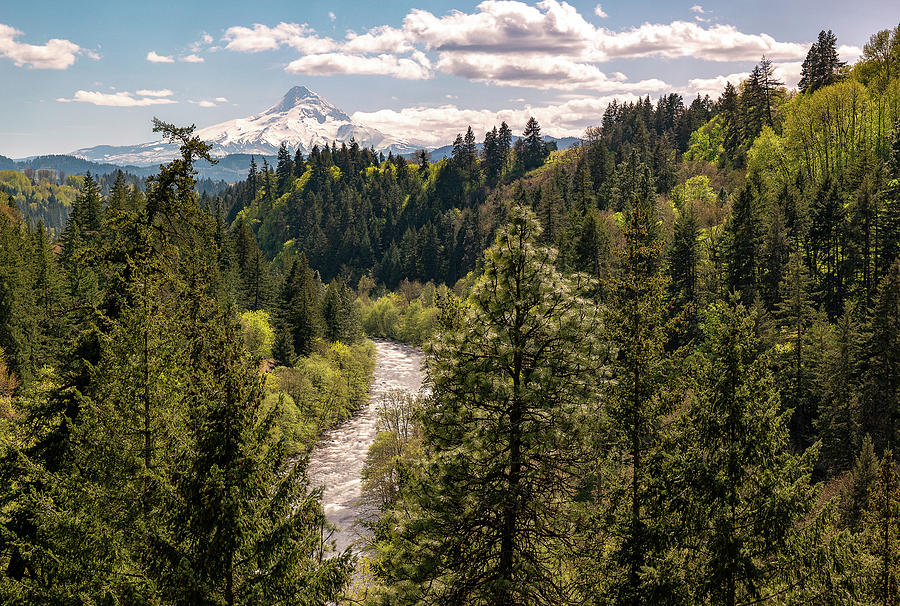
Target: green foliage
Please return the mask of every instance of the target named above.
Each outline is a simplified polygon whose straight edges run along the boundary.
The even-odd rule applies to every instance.
[[[57,174],[43,176],[39,170],[34,180],[30,179],[22,172],[11,170],[1,170],[0,175],[0,191],[8,193],[15,207],[35,226],[39,221],[54,228],[54,233],[64,225],[78,192],[82,188],[83,178],[76,179],[74,175],[69,175],[65,183],[57,184]]]
[[[691,133],[688,150],[684,153],[684,159],[689,161],[694,160],[701,160],[713,164],[717,163],[724,150],[726,128],[724,124],[725,118],[721,113],[696,130]]]
[[[798,457],[787,452],[787,414],[781,410],[775,381],[756,335],[753,318],[742,305],[716,304],[706,311],[701,328],[705,338],[694,359],[693,388],[689,394],[683,441],[683,459],[677,462],[684,485],[672,491],[680,496],[673,510],[684,512],[683,520],[687,525],[681,536],[689,537],[683,557],[686,584],[699,603],[726,604],[732,605],[765,598],[792,584],[789,576],[802,574],[783,565],[794,555],[791,549],[815,503],[816,493],[809,480],[815,450]]]
[[[417,345],[422,345],[428,342],[434,333],[438,311],[435,301],[442,296],[447,296],[448,289],[442,285],[436,291],[433,287],[427,288],[416,298],[410,301],[400,294],[388,294],[364,305],[361,312],[362,328],[367,335],[381,337]]]
[[[394,506],[407,484],[409,475],[424,455],[422,444],[422,429],[419,416],[424,403],[423,397],[400,390],[391,390],[383,395],[378,408],[377,435],[369,450],[362,476],[362,491],[365,499],[381,510],[386,510]]]
[[[295,360],[293,367],[279,366],[270,372],[267,379],[265,405],[267,411],[277,409],[276,430],[286,440],[286,447],[291,455],[307,452],[316,442],[322,431],[346,419],[368,402],[370,380],[375,366],[375,349],[371,342],[364,341],[349,346],[339,343],[326,344],[318,341],[314,352]]]
[[[245,346],[252,358],[259,360],[270,358],[276,339],[270,316],[266,311],[248,311],[241,314],[240,321],[242,327]]]
[[[43,230],[27,231],[7,207],[0,217],[0,250],[18,257],[0,259],[8,292],[0,293],[4,346],[12,345],[27,382],[17,391],[13,374],[0,372],[3,420],[0,426],[0,472],[6,480],[0,491],[0,601],[11,603],[247,604],[277,602],[323,603],[335,600],[351,571],[348,553],[324,562],[321,530],[325,522],[315,493],[308,492],[302,465],[287,462],[287,443],[278,437],[279,406],[265,407],[259,364],[249,356],[219,269],[223,255],[214,220],[198,204],[192,164],[210,149],[187,129],[156,122],[154,128],[182,145],[182,155],[149,180],[146,199],[114,189],[115,204],[104,206],[95,181],[86,176],[56,255]],[[353,365],[353,355],[336,349],[328,362],[338,368],[347,393],[365,391],[369,374]],[[272,344],[264,312],[251,312],[245,317],[254,330],[256,354]],[[36,360],[59,363],[57,368],[37,368]]]
[[[433,397],[422,413],[427,459],[400,512],[399,533],[395,543],[385,542],[380,565],[384,591],[381,600],[390,603],[427,602],[481,604],[527,604],[560,599],[553,581],[565,560],[552,555],[564,524],[559,507],[572,492],[575,466],[572,447],[579,428],[578,419],[584,417],[603,348],[594,335],[598,320],[593,306],[577,295],[585,285],[557,273],[551,265],[556,252],[538,245],[540,230],[533,214],[517,208],[509,225],[485,254],[485,270],[472,295],[467,312],[458,325],[443,332],[434,345],[429,371],[433,381]]]

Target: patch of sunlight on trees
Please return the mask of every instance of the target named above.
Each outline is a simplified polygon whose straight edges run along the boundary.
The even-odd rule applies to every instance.
[[[375,347],[370,341],[362,341],[349,345],[341,343],[327,343],[320,340],[315,343],[313,352],[309,355],[298,359],[293,367],[279,366],[268,373],[266,384],[265,411],[279,406],[277,429],[286,440],[289,453],[296,454],[308,451],[314,444],[323,430],[348,418],[368,401],[371,376],[375,366]]]
[[[245,344],[248,351],[254,359],[261,360],[270,358],[275,340],[275,332],[272,326],[270,314],[265,311],[257,310],[242,313],[240,318],[243,331]]]

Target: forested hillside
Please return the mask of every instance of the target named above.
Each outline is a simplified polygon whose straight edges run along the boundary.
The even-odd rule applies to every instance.
[[[0,171],[0,478],[0,597],[4,603],[299,604],[900,604],[900,479],[892,451],[900,435],[900,26],[873,34],[855,66],[839,62],[835,34],[823,30],[805,60],[799,90],[787,90],[765,56],[744,81],[729,83],[719,98],[668,96],[610,105],[576,147],[559,151],[543,140],[540,123],[500,124],[485,134],[480,151],[473,130],[462,124],[449,158],[383,156],[356,144],[315,147],[308,156],[282,145],[275,166],[252,159],[245,182],[199,191],[194,163],[213,160],[193,131],[156,121],[155,129],[183,153],[140,186],[120,172],[110,180],[68,176],[66,183]],[[366,554],[330,553],[319,495],[307,486],[304,455],[324,431],[365,403],[374,360],[363,331],[425,345],[429,393],[386,399],[363,480],[367,501],[376,505]]]

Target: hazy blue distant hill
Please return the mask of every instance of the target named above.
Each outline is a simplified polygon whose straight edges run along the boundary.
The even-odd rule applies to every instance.
[[[156,171],[155,167],[140,167],[129,165],[122,166],[106,163],[99,163],[68,155],[47,155],[18,160],[9,168],[19,170],[30,169],[34,170],[45,169],[55,170],[66,174],[84,174],[89,171],[93,174],[98,175],[110,174],[120,170],[142,177],[148,176]]]
[[[119,165],[95,162],[69,155],[47,155],[13,161],[0,155],[0,170],[31,170],[48,169],[67,174],[84,174],[89,171],[96,175],[112,174],[119,170],[144,178],[158,172],[158,165],[150,166]],[[249,170],[250,154],[234,154],[218,158],[217,164],[211,165],[204,161],[197,162],[198,178],[232,183],[245,179]],[[266,160],[274,165],[277,161],[274,156],[266,156]],[[261,166],[263,156],[255,156],[257,163]]]

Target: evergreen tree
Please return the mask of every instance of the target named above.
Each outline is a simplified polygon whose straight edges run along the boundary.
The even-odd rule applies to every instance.
[[[428,457],[415,486],[405,495],[410,518],[402,522],[400,552],[383,552],[385,602],[461,604],[515,604],[558,603],[563,597],[554,580],[563,561],[553,555],[559,547],[563,506],[574,490],[572,473],[579,469],[566,453],[579,429],[576,420],[590,400],[602,349],[596,338],[597,320],[594,306],[577,295],[584,285],[558,274],[553,265],[555,252],[538,244],[540,229],[532,213],[519,208],[513,210],[509,227],[501,231],[484,258],[484,270],[463,318],[441,334],[428,367],[433,380],[433,399],[422,414]]]
[[[293,182],[294,176],[294,165],[291,159],[291,156],[284,142],[282,142],[277,155],[276,175],[277,187],[277,195],[279,197],[289,190],[290,186]]]
[[[866,345],[863,352],[862,372],[865,378],[861,388],[862,396],[861,408],[862,430],[871,435],[877,449],[893,448],[897,438],[900,397],[900,260],[894,265],[881,284],[868,320]]]
[[[503,121],[498,132],[497,139],[497,143],[499,158],[499,162],[501,170],[501,175],[507,168],[509,155],[512,144],[512,134],[511,130],[505,121]]]
[[[700,250],[699,242],[700,232],[698,222],[693,207],[689,206],[680,213],[676,220],[673,240],[669,256],[669,268],[671,287],[677,307],[681,309],[689,306],[691,315],[695,313],[698,301],[698,270]]]
[[[731,215],[726,225],[727,243],[728,287],[741,295],[741,300],[748,304],[755,299],[757,291],[757,277],[759,257],[760,226],[752,187],[749,183],[739,191],[734,201]]]
[[[603,292],[603,284],[608,276],[609,268],[609,236],[604,222],[596,210],[591,210],[586,214],[575,240],[575,266],[578,270],[586,272],[596,280],[599,290]]]
[[[530,170],[541,165],[548,154],[545,144],[541,136],[541,129],[536,119],[532,115],[529,119],[526,125],[521,142],[521,156],[520,161],[524,170]]]
[[[872,566],[873,578],[872,597],[879,606],[896,605],[900,599],[900,483],[891,450],[887,450],[882,458],[877,481],[871,490],[869,498],[869,508],[865,516],[865,538],[874,561]]]
[[[845,64],[839,60],[837,49],[837,38],[831,30],[823,30],[819,33],[817,42],[813,43],[802,65],[799,86],[801,92],[811,92],[835,82],[839,76],[841,69]]]
[[[266,414],[262,409],[263,383],[255,365],[245,355],[236,324],[225,313],[217,319],[223,325],[211,339],[199,367],[192,369],[198,376],[188,397],[192,400],[190,428],[194,448],[180,463],[184,471],[176,483],[178,515],[174,516],[174,550],[165,566],[161,589],[173,602],[212,604],[305,603],[322,604],[335,601],[351,570],[349,552],[324,560],[321,530],[326,523],[315,492],[308,492],[303,466],[286,462],[284,441],[274,442],[272,432],[277,407]]]
[[[351,344],[357,341],[360,335],[360,323],[355,303],[355,298],[352,291],[341,278],[337,278],[330,283],[325,290],[322,306],[322,315],[324,322],[324,336],[329,341]]]
[[[841,521],[844,526],[856,531],[860,529],[864,516],[870,511],[870,495],[879,477],[881,471],[878,458],[875,454],[871,438],[867,435],[863,441],[861,450],[856,459],[841,499]]]
[[[809,342],[808,334],[816,316],[812,295],[812,283],[804,262],[799,254],[795,253],[790,256],[787,275],[781,285],[780,300],[776,314],[781,328],[782,340],[781,355],[783,359],[782,386],[781,393],[787,408],[794,412],[791,421],[792,437],[804,448],[812,443],[813,425],[817,417],[818,408],[813,388],[809,358],[810,354],[806,349]]]
[[[900,256],[900,120],[894,125],[888,170],[888,176],[883,193],[883,203],[876,219],[878,225],[876,238],[878,251],[878,260],[875,267],[876,271],[874,278],[877,284],[886,276],[895,262]]]
[[[833,336],[827,340],[823,352],[818,352],[822,357],[822,362],[817,365],[815,378],[816,392],[814,396],[819,398],[819,416],[816,422],[816,429],[822,445],[822,460],[827,470],[841,470],[849,468],[853,463],[851,456],[859,443],[860,412],[858,387],[859,373],[859,329],[856,315],[849,309],[829,331]],[[828,320],[820,316],[819,321]]]
[[[798,457],[787,450],[787,413],[782,413],[775,381],[755,333],[754,320],[741,304],[716,303],[705,313],[702,329],[705,339],[694,359],[695,371],[682,443],[684,459],[676,464],[682,469],[684,486],[673,486],[671,494],[679,496],[671,505],[686,525],[679,535],[685,539],[684,566],[688,585],[698,603],[733,605],[765,600],[791,584],[790,575],[804,576],[783,563],[793,557],[793,542],[803,531],[804,518],[811,513],[817,494],[810,482],[811,465],[817,453],[812,450]]]
[[[656,237],[655,197],[637,198],[626,219],[623,248],[619,251],[618,270],[613,276],[604,321],[615,356],[611,365],[613,379],[604,390],[609,427],[606,441],[616,455],[607,483],[609,494],[599,501],[597,519],[590,529],[592,545],[608,545],[595,558],[597,568],[584,574],[603,580],[594,587],[595,599],[617,604],[652,603],[673,590],[665,580],[646,578],[644,570],[655,565],[663,530],[654,496],[661,487],[662,478],[659,463],[662,424],[672,405],[669,389],[675,390],[670,359],[665,350],[670,331],[667,322],[669,311],[666,303],[667,277],[659,270],[663,243]],[[610,521],[601,526],[599,520]]]
[[[740,150],[742,143],[742,128],[740,100],[737,89],[728,81],[718,102],[720,114],[724,117],[723,157],[730,165],[735,167],[740,165]]]
[[[115,179],[109,199],[107,207],[108,211],[120,211],[126,209],[128,205],[128,188],[123,170],[117,170]]]
[[[252,202],[256,195],[259,186],[258,181],[257,165],[255,161],[255,157],[251,155],[250,164],[247,181],[246,181],[249,192],[246,204]]]
[[[290,367],[294,365],[296,356],[293,346],[293,338],[290,331],[285,327],[278,327],[272,353],[272,357],[276,366],[283,366]]]

